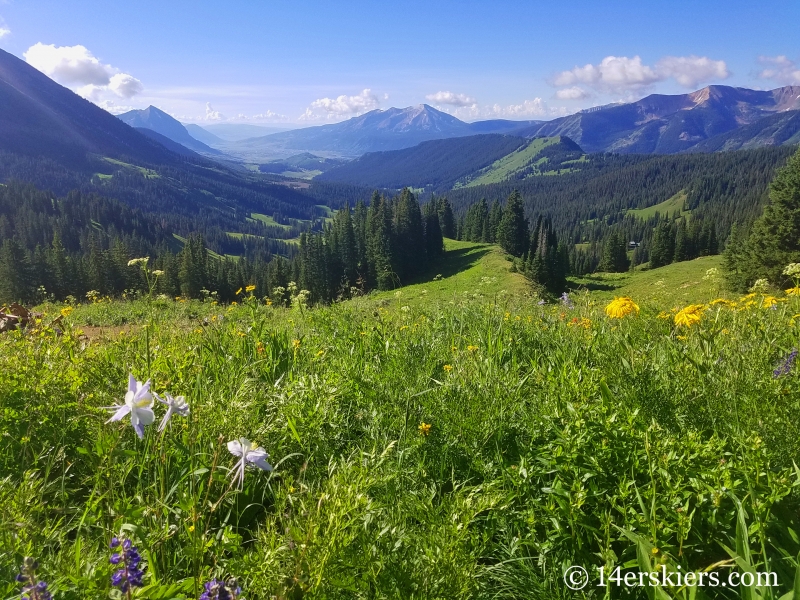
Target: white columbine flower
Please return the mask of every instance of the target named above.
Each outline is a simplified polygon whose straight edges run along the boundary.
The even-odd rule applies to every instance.
[[[172,415],[175,414],[182,416],[188,416],[189,412],[189,407],[185,400],[184,396],[173,397],[170,393],[165,393],[165,400],[156,394],[154,394],[155,398],[161,403],[167,405],[167,410],[159,426],[158,430],[159,432],[163,431]]]
[[[233,477],[238,478],[239,482],[239,488],[242,489],[244,476],[245,468],[248,463],[252,464],[265,471],[272,471],[272,466],[265,460],[270,456],[260,447],[253,448],[252,443],[247,439],[242,437],[237,440],[230,441],[226,444],[229,450],[234,456],[240,457],[240,459],[232,469]]]
[[[131,423],[139,438],[143,440],[144,426],[153,424],[155,417],[152,407],[153,399],[150,391],[150,379],[143,384],[135,379],[132,374],[129,377],[128,390],[125,396],[125,404],[114,406],[109,408],[116,411],[107,422],[113,422],[121,420],[123,417],[130,413],[131,419]]]

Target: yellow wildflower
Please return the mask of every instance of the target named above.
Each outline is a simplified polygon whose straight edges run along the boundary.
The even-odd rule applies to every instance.
[[[266,304],[268,306],[270,306],[274,303],[269,299],[267,299]]]
[[[321,357],[326,352],[323,350],[319,350],[316,355],[317,357]]]
[[[630,297],[616,297],[612,302],[608,304],[605,310],[606,314],[611,318],[621,319],[629,314],[634,313],[638,314],[640,309],[638,305],[634,303]]]
[[[422,422],[418,427],[418,429],[420,433],[420,435],[427,437],[430,433],[430,432],[432,425],[424,422]]]
[[[399,330],[402,331],[409,328],[408,327],[407,325],[406,325],[402,325],[404,326],[401,326]]]
[[[248,285],[247,287],[246,285],[245,291],[249,293],[250,292],[254,291],[256,288],[256,286],[254,285]]]
[[[62,308],[60,312],[62,316],[62,317],[66,317],[73,311],[73,307],[69,306]]]
[[[694,304],[688,306],[681,310],[675,315],[674,320],[675,325],[690,327],[696,323],[700,322],[702,313],[705,310],[706,306],[702,304]]]
[[[766,296],[763,298],[762,307],[765,308],[769,308],[777,304],[779,301],[776,297],[772,296]]]
[[[240,295],[242,291],[242,290],[241,286],[236,292],[235,295]]]
[[[785,290],[786,295],[793,296],[800,296],[800,286],[796,286],[792,288],[790,288]]]
[[[301,345],[301,341],[298,339],[293,339],[292,343],[293,345],[293,347],[296,351]]]
[[[454,368],[451,365],[447,364],[446,363],[443,367],[444,371],[448,373]]]
[[[475,352],[478,350],[478,346],[472,345],[468,345],[466,349],[470,352]]]

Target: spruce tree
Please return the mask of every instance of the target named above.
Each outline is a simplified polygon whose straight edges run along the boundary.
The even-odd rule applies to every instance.
[[[5,304],[13,302],[25,303],[32,300],[34,291],[31,265],[26,252],[15,238],[5,239],[0,250],[0,302]]]
[[[603,254],[599,268],[600,271],[609,272],[624,272],[628,270],[630,266],[630,260],[628,259],[625,239],[619,231],[613,231],[606,238],[603,249]]]
[[[764,209],[763,213],[754,223],[745,247],[743,259],[737,270],[741,271],[748,286],[761,277],[776,285],[786,283],[785,278],[781,273],[788,263],[800,263],[800,150],[798,150],[777,173],[770,186],[770,202]]]
[[[457,230],[454,215],[450,204],[446,197],[438,198],[438,206],[437,206],[440,225],[443,236],[454,240],[457,236]]]
[[[523,204],[519,192],[515,190],[511,194],[507,200],[497,232],[497,242],[505,251],[513,256],[520,257],[526,252],[528,240],[528,223],[525,217]]]

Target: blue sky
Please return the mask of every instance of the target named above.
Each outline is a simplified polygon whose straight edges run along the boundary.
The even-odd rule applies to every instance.
[[[800,85],[800,1],[657,2],[473,2],[355,2],[259,0],[240,1],[135,0],[130,2],[42,0],[0,0],[0,46],[113,112],[154,104],[184,121],[271,124],[316,124],[339,121],[371,109],[429,103],[467,120],[487,118],[546,119],[595,105],[638,98],[651,93],[682,93],[713,83],[765,89],[791,84]]]

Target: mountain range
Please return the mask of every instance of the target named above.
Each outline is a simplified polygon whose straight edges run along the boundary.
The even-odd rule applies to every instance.
[[[369,152],[396,150],[411,147],[425,141],[497,133],[529,138],[561,136],[568,137],[588,152],[639,153],[671,154],[688,151],[710,151],[795,143],[798,130],[796,114],[800,107],[800,86],[788,86],[766,91],[715,85],[688,94],[674,95],[653,94],[635,102],[597,107],[548,121],[516,121],[496,119],[467,123],[425,104],[401,109],[374,110],[340,123],[304,128],[242,140],[217,143],[214,147],[240,160],[256,162],[307,152],[328,156],[357,157]]]

